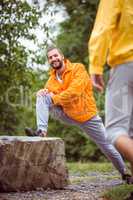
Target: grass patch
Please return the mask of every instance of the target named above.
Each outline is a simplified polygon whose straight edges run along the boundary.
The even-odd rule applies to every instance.
[[[110,162],[102,163],[96,163],[90,162],[86,163],[76,162],[68,162],[67,165],[69,172],[70,175],[78,175],[76,176],[72,176],[71,179],[72,184],[79,183],[85,180],[89,180],[91,181],[95,180],[96,177],[94,176],[95,177],[88,176],[88,173],[94,172],[105,173],[105,177],[106,176],[106,172],[113,172],[115,169]],[[129,193],[133,192],[133,185],[128,185],[124,184],[124,185],[117,186],[106,191],[102,195],[105,199],[110,200],[125,200],[129,198],[131,194]],[[114,179],[119,177],[119,172],[117,177],[117,174],[111,174],[111,176],[107,176],[107,180]]]
[[[91,177],[85,176],[87,177],[82,176],[84,177],[80,176],[82,177],[72,177],[71,176],[70,181],[72,184],[81,183],[83,181],[92,181],[96,180],[96,177]]]
[[[67,166],[70,174],[77,174],[77,173],[81,175],[85,175],[89,172],[102,172],[100,173],[110,172],[114,171],[114,169],[111,163],[96,163],[90,162],[86,163],[76,162],[70,162],[72,163],[67,163]]]
[[[114,188],[110,189],[103,194],[104,197],[109,200],[125,200],[129,198],[130,197],[130,193],[133,192],[133,185],[120,185],[122,186],[118,186]]]

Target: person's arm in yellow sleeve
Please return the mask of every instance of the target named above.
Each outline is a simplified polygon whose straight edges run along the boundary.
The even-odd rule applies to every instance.
[[[88,82],[88,79],[89,77],[87,72],[82,64],[77,64],[75,67],[73,78],[73,79],[68,88],[64,91],[59,94],[55,95],[52,95],[52,98],[55,105],[66,105],[70,106],[71,102],[75,99],[81,96],[83,91],[85,90],[83,89],[87,86]]]
[[[116,26],[120,13],[120,0],[108,0],[110,1],[105,0],[101,0],[99,6],[95,22],[94,26],[90,39],[88,46],[89,50],[89,71],[91,75],[93,84],[96,88],[98,85],[102,87],[97,88],[100,90],[104,86],[102,77],[103,71],[103,67],[106,62],[107,55],[108,53],[109,45],[111,34],[112,29]]]

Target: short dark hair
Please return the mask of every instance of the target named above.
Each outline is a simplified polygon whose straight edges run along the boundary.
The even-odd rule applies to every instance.
[[[57,49],[60,54],[63,55],[63,53],[60,48],[59,48],[55,46],[49,46],[48,48],[47,46],[46,55],[48,55],[48,52],[52,51],[53,49]]]

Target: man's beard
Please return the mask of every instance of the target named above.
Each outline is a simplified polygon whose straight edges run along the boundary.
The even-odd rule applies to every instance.
[[[52,68],[56,70],[61,69],[63,65],[63,61],[59,60],[55,61],[51,63]],[[54,62],[58,62],[59,63],[58,66],[54,66]]]

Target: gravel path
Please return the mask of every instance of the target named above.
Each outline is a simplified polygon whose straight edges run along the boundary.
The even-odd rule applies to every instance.
[[[122,182],[118,177],[118,176],[117,172],[108,173],[90,172],[85,176],[81,176],[77,174],[73,175],[70,175],[70,185],[65,188],[66,189],[60,190],[47,190],[39,189],[36,191],[25,192],[9,193],[0,193],[0,200],[102,200],[102,193],[105,189],[113,187],[114,187],[123,183]]]

